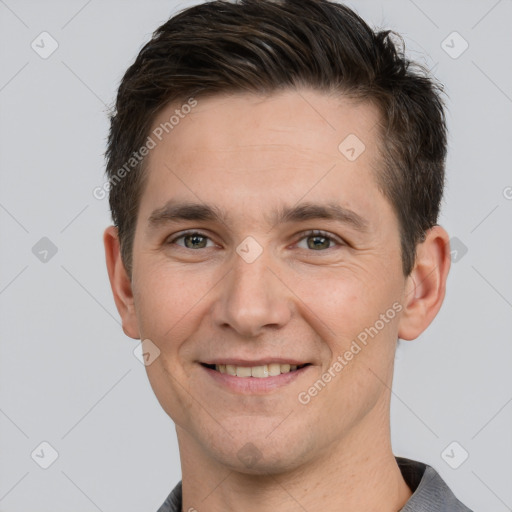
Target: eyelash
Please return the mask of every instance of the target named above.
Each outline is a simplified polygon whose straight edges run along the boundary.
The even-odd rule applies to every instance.
[[[333,242],[339,246],[348,245],[343,240],[331,234],[321,230],[309,230],[302,233],[300,233],[298,241],[299,242],[306,238],[311,237],[322,237],[327,239],[331,242]],[[200,236],[209,240],[211,240],[209,236],[199,231],[193,231],[189,231],[183,232],[178,236],[168,241],[167,244],[175,244],[176,241],[187,236],[196,235]],[[324,252],[334,247],[330,247],[327,249],[316,251],[311,250],[311,252]],[[181,246],[184,249],[188,249],[188,248]],[[192,250],[197,250],[195,249],[189,249]]]

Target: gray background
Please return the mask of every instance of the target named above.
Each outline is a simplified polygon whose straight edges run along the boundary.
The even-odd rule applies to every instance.
[[[108,125],[106,113],[122,75],[152,31],[178,9],[193,3],[82,0],[54,1],[0,0],[0,168],[0,231],[2,239],[0,258],[0,511],[155,511],[181,476],[174,425],[160,407],[148,383],[145,368],[133,354],[139,342],[124,337],[110,291],[104,261],[101,233],[110,221],[107,200],[96,200],[91,191],[104,182],[104,151]],[[392,409],[392,434],[395,453],[433,464],[456,493],[471,509],[501,511],[512,510],[512,320],[512,239],[510,232],[512,213],[511,131],[512,95],[512,69],[510,65],[512,1],[474,1],[378,0],[349,3],[373,26],[395,29],[405,37],[409,56],[426,64],[446,86],[450,135],[447,190],[441,222],[457,240],[445,305],[432,326],[415,342],[402,342],[398,350]],[[38,35],[45,30],[58,42],[58,49],[45,60],[31,47],[32,40],[47,51],[51,41]],[[46,470],[39,465],[51,462],[51,449],[41,443],[48,442],[59,456]],[[50,239],[58,251],[54,254],[44,238]],[[466,40],[470,47],[459,56]]]

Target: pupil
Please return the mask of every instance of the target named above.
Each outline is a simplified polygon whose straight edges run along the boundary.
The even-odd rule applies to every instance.
[[[309,248],[313,249],[324,248],[328,248],[329,242],[329,241],[326,237],[318,236],[314,236],[309,238],[309,240],[313,240],[312,242],[308,244]],[[317,243],[318,240],[321,240],[321,242]]]
[[[185,239],[185,245],[189,248],[196,248],[200,247],[201,248],[205,247],[205,237],[204,237],[200,235],[188,235]]]

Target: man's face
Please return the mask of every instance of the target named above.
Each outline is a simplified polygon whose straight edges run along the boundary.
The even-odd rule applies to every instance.
[[[278,472],[325,455],[348,439],[361,439],[386,425],[395,346],[406,282],[402,272],[399,225],[391,206],[376,186],[374,170],[380,163],[377,145],[379,116],[375,107],[303,89],[262,97],[245,94],[198,99],[198,105],[149,153],[147,182],[142,196],[134,240],[132,288],[135,310],[131,334],[154,343],[161,353],[147,368],[148,377],[158,400],[177,425],[182,450],[200,453],[231,468],[253,472]],[[287,370],[276,363],[308,365],[293,372],[267,377],[256,376]],[[179,105],[172,105],[160,113],[153,128],[168,120]],[[325,219],[315,206],[326,210],[337,215]],[[206,206],[221,215],[221,221],[206,213]],[[207,366],[229,364],[225,373]],[[184,204],[202,206],[202,213],[196,208],[180,209]]]

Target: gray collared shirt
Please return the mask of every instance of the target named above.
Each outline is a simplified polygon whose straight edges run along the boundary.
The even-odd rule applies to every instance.
[[[397,457],[396,459],[405,481],[414,493],[400,512],[473,512],[458,500],[435,470],[431,467],[425,464],[411,460]],[[157,512],[182,512],[182,486],[180,481],[176,486]]]

